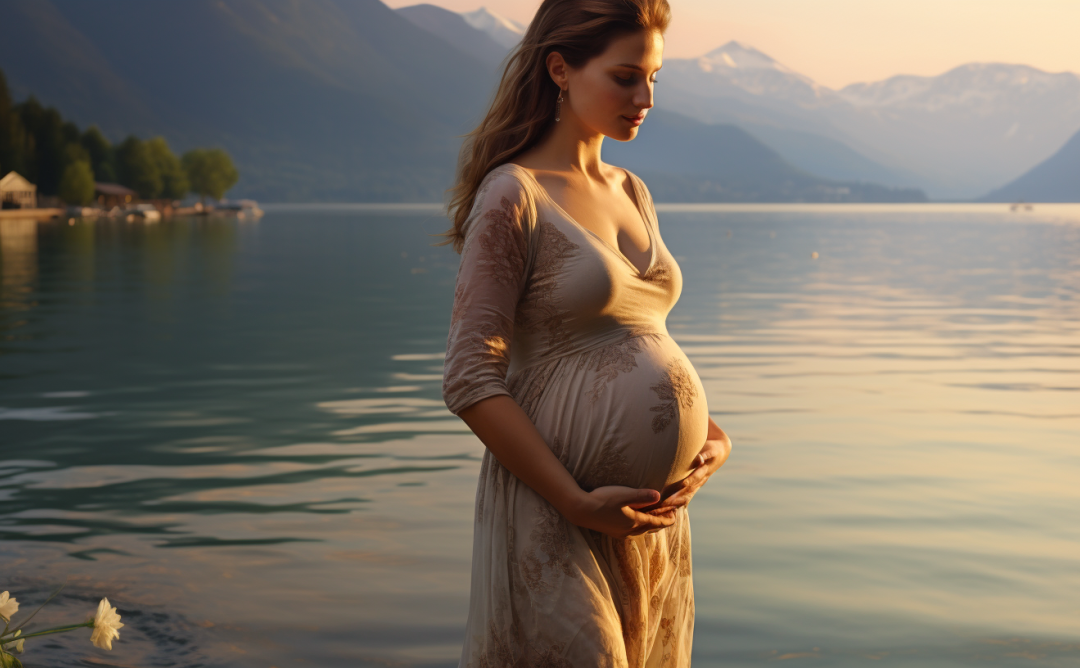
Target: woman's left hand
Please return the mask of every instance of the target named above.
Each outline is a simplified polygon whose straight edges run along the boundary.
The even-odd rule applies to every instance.
[[[638,509],[644,512],[656,515],[667,515],[676,508],[688,505],[695,494],[726,461],[730,453],[732,445],[728,436],[710,417],[709,434],[702,449],[691,464],[692,472],[686,477],[670,486],[664,492],[667,496],[654,506]]]

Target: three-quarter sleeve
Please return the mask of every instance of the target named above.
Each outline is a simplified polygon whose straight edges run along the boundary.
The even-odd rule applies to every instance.
[[[481,188],[464,230],[465,237],[457,277],[444,367],[442,393],[448,409],[455,415],[482,399],[498,395],[512,396],[506,383],[515,314],[525,281],[527,250],[524,228],[525,194],[519,181],[507,174],[499,174],[488,180]]]

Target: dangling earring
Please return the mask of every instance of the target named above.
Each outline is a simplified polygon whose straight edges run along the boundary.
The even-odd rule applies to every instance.
[[[560,87],[560,92],[559,96],[557,100],[556,108],[555,121],[560,122],[561,104],[563,101],[563,92]]]

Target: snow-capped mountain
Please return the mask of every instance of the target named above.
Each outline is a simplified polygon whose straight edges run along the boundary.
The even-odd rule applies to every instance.
[[[854,106],[868,108],[918,109],[923,111],[934,112],[949,108],[967,108],[975,115],[999,110],[1004,107],[1019,108],[1026,107],[1032,96],[1042,98],[1043,103],[1075,105],[1080,101],[1080,77],[1070,72],[1048,73],[1025,65],[993,64],[967,64],[935,77],[900,75],[879,82],[851,84],[840,90],[839,95]]]
[[[696,59],[670,59],[664,64],[663,72],[672,87],[689,90],[706,97],[715,97],[738,93],[792,103],[809,108],[817,107],[835,97],[834,92],[803,75],[781,64],[762,52],[735,41],[732,41]]]
[[[462,12],[461,15],[470,26],[488,35],[498,43],[508,49],[516,45],[523,35],[525,28],[522,24],[494,13],[484,7],[471,12]]]
[[[968,64],[934,77],[898,76],[879,82],[852,84],[836,92],[738,42],[731,42],[701,58],[667,61],[657,91],[657,105],[675,109],[707,122],[732,122],[742,125],[798,164],[785,142],[785,132],[811,133],[832,139],[903,175],[918,175],[914,184],[925,188],[935,197],[972,198],[1013,179],[1056,152],[1080,127],[1080,77],[1071,73],[1052,74],[1024,65],[996,64]],[[830,165],[821,163],[815,171],[827,174]]]
[[[865,152],[855,151],[835,129],[823,110],[829,106],[846,104],[835,92],[753,48],[734,40],[698,58],[666,60],[658,77],[655,99],[656,106],[682,113],[708,123],[732,123],[748,131],[795,165],[809,172],[836,179],[873,181],[895,186],[912,186],[920,181],[918,175],[908,174],[866,157]]]
[[[1080,127],[1080,77],[1071,73],[1050,74],[1026,65],[995,64],[966,64],[934,77],[899,76],[875,83],[849,85],[837,93],[847,104],[829,109],[831,121],[855,144],[869,146],[890,156],[893,163],[925,174],[928,179],[942,184],[935,189],[939,196],[971,198],[1014,179],[1055,153]]]

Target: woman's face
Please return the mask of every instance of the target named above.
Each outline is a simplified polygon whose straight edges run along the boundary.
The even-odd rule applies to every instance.
[[[564,87],[567,91],[562,104],[564,121],[567,107],[576,121],[588,129],[620,141],[628,141],[636,137],[638,127],[653,104],[653,90],[656,72],[661,68],[664,42],[663,37],[658,31],[642,30],[613,39],[607,49],[578,69],[566,67]]]

